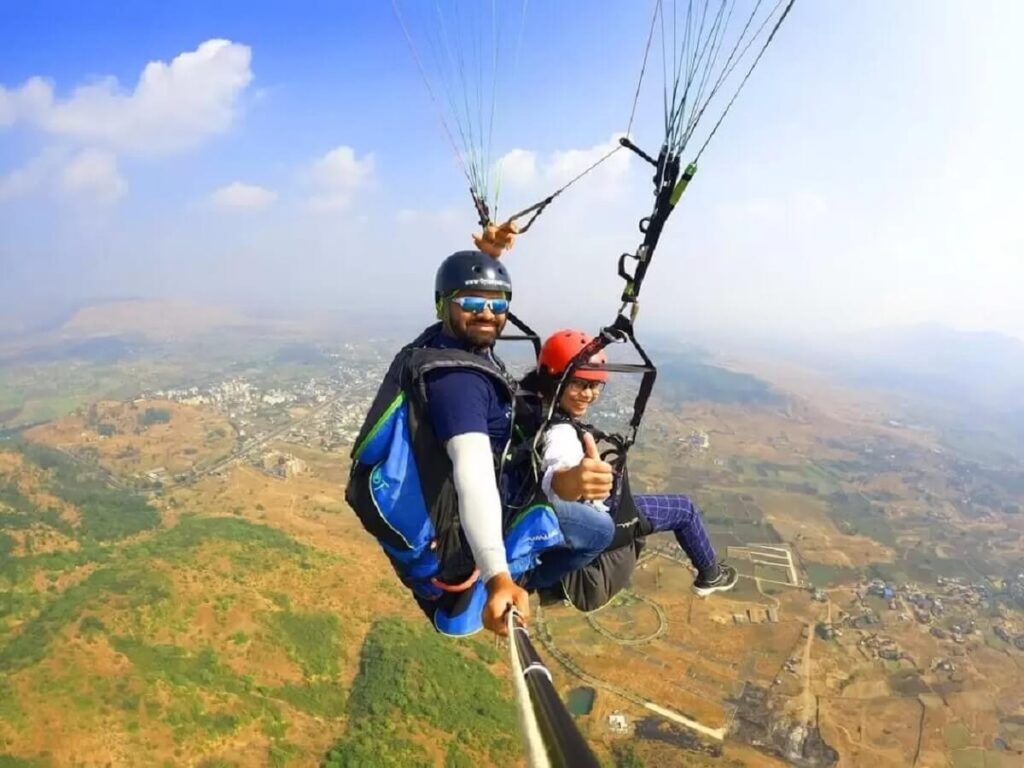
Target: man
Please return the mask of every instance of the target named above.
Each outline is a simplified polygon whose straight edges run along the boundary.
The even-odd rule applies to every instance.
[[[482,618],[485,628],[504,635],[503,617],[508,607],[514,605],[525,618],[529,615],[528,594],[511,577],[506,560],[502,523],[503,511],[495,469],[511,438],[513,403],[508,391],[496,386],[494,379],[478,371],[459,366],[430,372],[425,378],[428,420],[451,461],[461,525],[488,595]],[[503,369],[492,348],[506,325],[512,286],[506,268],[492,256],[476,250],[453,253],[439,267],[435,281],[435,299],[443,331],[430,342],[434,348],[456,348],[469,351]]]

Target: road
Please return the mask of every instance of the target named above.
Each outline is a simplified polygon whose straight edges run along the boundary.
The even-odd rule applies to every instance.
[[[811,649],[815,633],[813,621],[806,625],[807,631],[807,639],[803,656],[803,669],[804,683],[802,695],[803,701],[803,722],[809,725],[816,723],[816,700],[811,688]]]

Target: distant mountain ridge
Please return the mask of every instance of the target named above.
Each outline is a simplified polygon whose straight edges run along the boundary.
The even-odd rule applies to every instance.
[[[1024,341],[996,332],[959,331],[936,323],[876,329],[837,337],[824,346],[804,347],[795,354],[802,363],[823,371],[850,386],[888,391],[904,398],[907,417],[938,425],[948,440],[964,447],[969,443],[986,448],[975,453],[977,457],[1024,456]]]
[[[237,311],[217,306],[204,305],[182,300],[127,299],[93,304],[80,308],[60,327],[59,333],[64,336],[83,337],[104,336],[125,334],[140,335],[153,340],[170,340],[227,327],[252,326],[253,321]]]
[[[843,358],[842,366],[848,376],[862,384],[882,387],[990,409],[1012,412],[1024,406],[1024,341],[998,333],[958,331],[935,323],[882,329],[848,336],[839,340],[834,352]]]

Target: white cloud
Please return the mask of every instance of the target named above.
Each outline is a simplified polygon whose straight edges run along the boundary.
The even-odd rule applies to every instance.
[[[19,119],[32,120],[38,119],[52,103],[52,86],[41,77],[32,77],[23,84],[19,89],[9,90],[0,85],[0,127],[12,125]]]
[[[337,211],[349,207],[356,192],[368,186],[373,180],[375,160],[372,152],[359,160],[353,148],[346,146],[338,146],[313,163],[309,171],[309,181],[317,190],[311,197],[309,203],[314,210]]]
[[[514,149],[506,154],[496,162],[497,174],[505,183],[518,188],[530,186],[536,182],[538,175],[536,152],[522,149]]]
[[[127,184],[118,169],[116,157],[110,152],[97,149],[86,149],[79,153],[66,164],[59,174],[58,184],[61,192],[78,200],[103,205],[110,205],[122,198],[127,189]]]
[[[114,77],[104,78],[95,83],[78,87],[67,99],[56,99],[53,85],[39,77],[31,78],[16,90],[0,89],[0,126],[23,121],[50,133],[93,145],[100,144],[113,150],[146,153],[173,152],[193,147],[212,136],[225,132],[235,120],[238,98],[252,80],[250,47],[215,38],[202,43],[196,50],[180,54],[170,62],[154,61],[146,65],[133,91],[125,92]]]
[[[54,148],[50,148],[38,155],[23,166],[12,171],[0,177],[0,201],[22,197],[34,193],[45,186],[61,163],[67,156],[68,152]]]
[[[421,227],[441,224],[445,226],[458,225],[462,224],[467,217],[465,208],[453,206],[433,210],[424,210],[407,208],[401,209],[395,214],[395,221],[399,226],[414,227]]]
[[[263,208],[275,201],[278,193],[260,186],[247,184],[240,182],[234,182],[217,190],[211,195],[210,200],[216,206],[226,208],[255,209]]]
[[[525,149],[515,149],[501,157],[495,165],[503,186],[526,197],[541,197],[565,185],[581,174],[586,174],[571,191],[574,196],[582,195],[591,199],[614,200],[621,194],[622,182],[630,167],[631,153],[620,147],[617,134],[606,142],[589,147],[556,151],[543,156]]]

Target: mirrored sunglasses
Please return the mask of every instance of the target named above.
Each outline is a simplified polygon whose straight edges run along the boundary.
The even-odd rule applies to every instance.
[[[451,301],[459,306],[463,311],[474,314],[477,314],[489,309],[495,315],[508,313],[510,302],[507,298],[487,298],[475,296],[459,296],[451,299]]]

